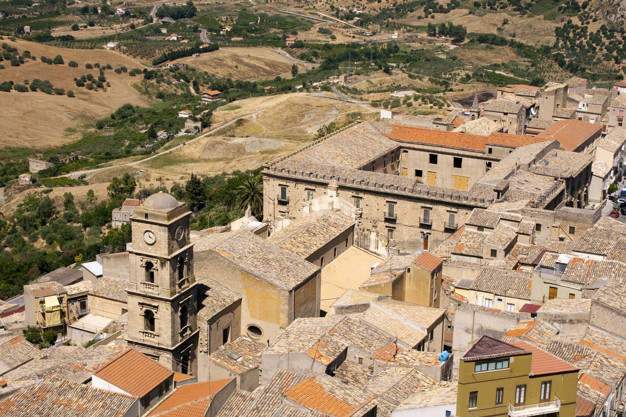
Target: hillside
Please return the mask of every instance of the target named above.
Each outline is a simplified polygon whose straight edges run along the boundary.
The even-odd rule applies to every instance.
[[[139,81],[139,77],[131,77],[128,72],[119,74],[112,70],[106,70],[105,77],[110,86],[97,91],[75,86],[74,78],[89,74],[98,77],[99,69],[86,69],[84,65],[98,63],[103,66],[108,64],[114,69],[124,66],[129,70],[142,67],[139,63],[126,56],[111,51],[99,50],[80,50],[66,49],[20,40],[12,41],[5,38],[2,42],[17,49],[20,53],[27,51],[37,59],[27,59],[21,66],[12,66],[5,61],[5,69],[0,69],[0,82],[29,83],[34,79],[49,80],[55,88],[62,88],[66,91],[71,90],[76,94],[72,99],[66,95],[47,94],[40,91],[34,92],[0,92],[0,98],[3,104],[3,134],[0,138],[0,144],[7,146],[25,146],[37,148],[47,148],[56,147],[78,139],[67,132],[73,130],[87,123],[92,123],[97,119],[110,113],[125,103],[144,106],[149,104],[149,99],[134,88],[133,84]],[[51,59],[60,54],[65,62],[61,65],[51,65],[41,62],[41,57],[45,56]],[[79,65],[74,68],[68,65],[70,61],[74,61]]]

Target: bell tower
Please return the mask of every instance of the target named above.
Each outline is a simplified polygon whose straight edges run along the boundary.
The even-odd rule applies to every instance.
[[[136,208],[131,219],[132,231],[132,248],[129,252],[130,284],[127,290],[128,298],[128,343],[136,349],[160,362],[174,371],[187,374],[197,374],[197,349],[198,345],[197,312],[197,289],[193,267],[193,246],[190,242],[190,221],[191,213],[185,203],[179,202],[171,195],[160,192],[147,198],[141,206]]]

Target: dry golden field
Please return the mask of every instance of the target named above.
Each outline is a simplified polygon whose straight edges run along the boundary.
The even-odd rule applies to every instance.
[[[0,70],[0,82],[9,81],[20,83],[38,78],[42,80],[48,80],[56,87],[74,91],[77,97],[71,98],[64,95],[50,95],[40,92],[19,93],[15,91],[0,93],[3,110],[3,114],[1,126],[3,134],[0,138],[0,145],[9,146],[23,146],[37,148],[47,148],[56,147],[73,141],[79,138],[68,134],[67,129],[72,129],[87,123],[91,123],[126,103],[137,105],[148,105],[149,101],[131,85],[139,81],[140,77],[131,77],[127,74],[117,74],[111,70],[106,71],[106,77],[111,86],[104,91],[90,91],[85,88],[76,87],[73,78],[90,73],[99,76],[98,69],[86,70],[85,63],[109,64],[114,68],[124,65],[129,69],[142,67],[138,62],[116,52],[101,50],[76,50],[59,48],[18,40],[14,43],[6,38],[5,42],[17,48],[21,52],[28,50],[37,60],[31,60],[18,67],[11,67],[7,62],[4,70]],[[62,54],[65,65],[48,65],[40,61],[41,55],[51,58]],[[78,63],[78,67],[74,68],[67,66],[71,59]]]

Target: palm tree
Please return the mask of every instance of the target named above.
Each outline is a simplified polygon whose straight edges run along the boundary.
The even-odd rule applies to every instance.
[[[263,199],[263,187],[261,174],[251,175],[245,178],[243,182],[237,189],[237,196],[239,207],[245,210],[249,206],[251,209],[252,215],[256,217],[262,215]]]

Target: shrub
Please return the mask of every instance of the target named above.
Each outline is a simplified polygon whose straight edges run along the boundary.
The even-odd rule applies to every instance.
[[[78,67],[78,64],[74,61],[70,61],[68,64],[69,67],[76,68]]]
[[[57,333],[52,329],[48,329],[44,331],[43,336],[43,340],[48,346],[52,345],[56,342],[57,338]]]
[[[73,91],[74,90],[68,90],[66,94],[68,98],[69,96],[70,98],[75,97],[75,95]]]
[[[55,65],[59,65],[64,64],[64,61],[61,55],[57,55],[53,60],[53,62]]]
[[[29,90],[27,86],[22,84],[16,84],[14,87],[15,90],[19,92],[28,92]]]
[[[27,328],[22,330],[24,338],[29,342],[33,344],[37,344],[43,341],[42,340],[40,329],[36,327],[31,326],[27,326]]]
[[[65,90],[62,88],[54,88],[54,93],[57,95],[63,95],[65,94]]]
[[[78,23],[77,25],[76,23],[72,25],[71,28],[72,31],[78,31],[79,29]]]
[[[0,91],[6,92],[10,92],[12,90],[13,86],[10,82],[4,82],[0,83]]]
[[[85,65],[86,69],[93,69],[93,65],[89,63],[88,63]]]

